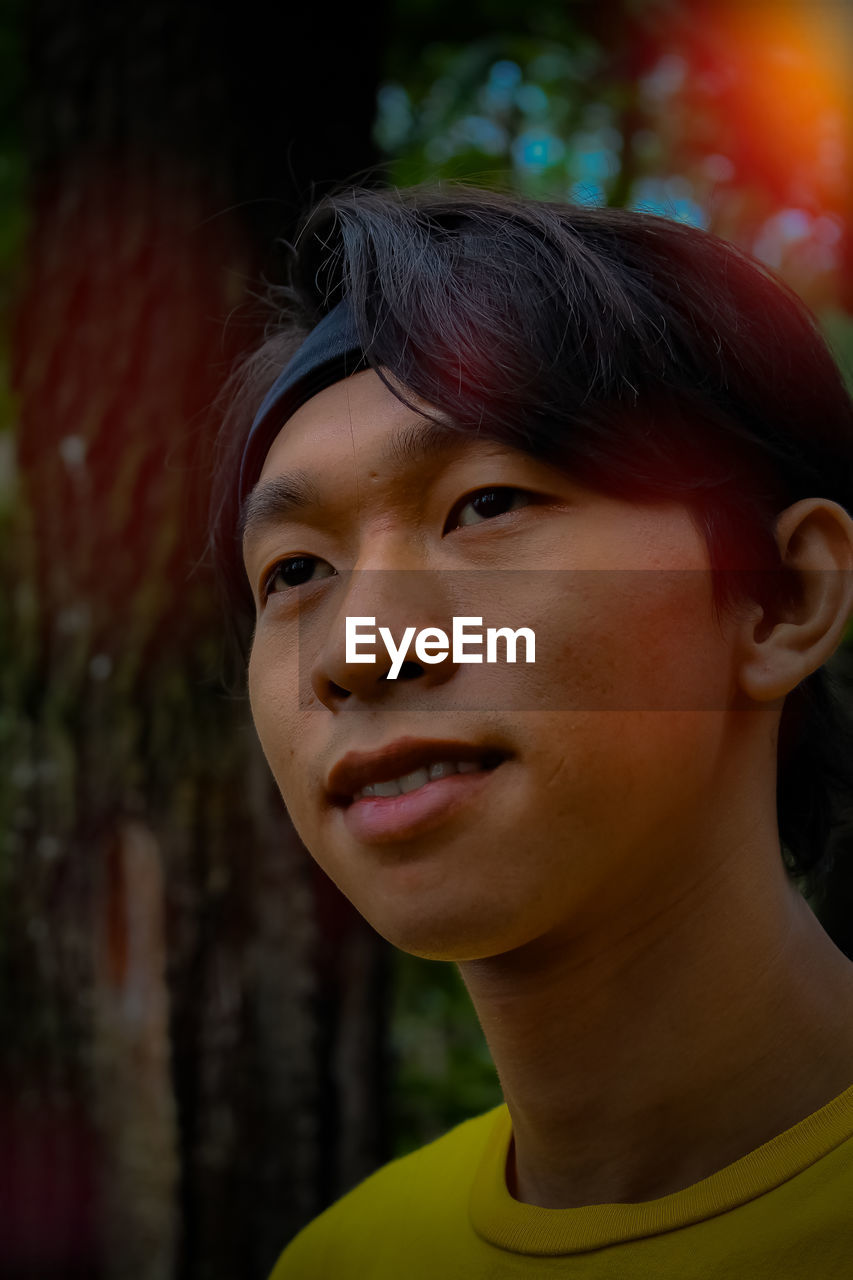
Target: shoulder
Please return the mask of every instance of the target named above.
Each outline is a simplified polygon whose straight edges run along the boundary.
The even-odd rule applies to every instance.
[[[359,1269],[360,1257],[374,1265],[380,1252],[399,1257],[401,1245],[407,1250],[417,1248],[420,1236],[425,1242],[466,1229],[471,1183],[493,1131],[507,1109],[503,1105],[459,1125],[432,1142],[381,1167],[305,1227],[284,1250],[269,1280],[312,1280],[330,1275],[341,1276],[367,1274]]]

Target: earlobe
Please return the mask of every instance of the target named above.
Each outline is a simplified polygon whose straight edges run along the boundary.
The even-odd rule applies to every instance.
[[[803,499],[779,514],[775,532],[782,568],[792,586],[777,603],[764,609],[757,606],[744,616],[741,635],[742,643],[738,674],[740,690],[755,702],[771,702],[783,697],[827,661],[839,644],[853,605],[853,519],[840,505],[827,499]]]

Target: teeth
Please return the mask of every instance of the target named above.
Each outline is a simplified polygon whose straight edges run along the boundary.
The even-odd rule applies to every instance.
[[[417,769],[396,779],[374,784],[368,784],[355,794],[354,800],[372,797],[391,797],[412,792],[419,789],[431,781],[451,776],[457,773],[469,773],[480,771],[481,765],[473,761],[441,761]]]
[[[438,762],[434,763],[429,766],[429,780],[435,780],[450,776],[458,771],[458,765],[449,761],[447,762]]]
[[[430,775],[424,766],[415,770],[399,779],[399,790],[405,794],[420,788],[430,780]]]
[[[374,793],[376,796],[383,797],[395,796],[401,794],[400,786],[398,779],[374,784]]]

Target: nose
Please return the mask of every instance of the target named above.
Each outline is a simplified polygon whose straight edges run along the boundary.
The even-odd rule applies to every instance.
[[[416,652],[415,643],[419,632],[427,628],[438,628],[449,635],[452,627],[449,606],[441,587],[438,572],[429,570],[371,570],[354,570],[339,610],[320,646],[311,667],[311,687],[318,700],[333,711],[353,696],[362,700],[379,701],[400,697],[396,687],[418,681],[419,690],[425,691],[447,682],[457,669],[448,652],[440,662],[424,662]],[[348,618],[375,618],[374,624],[360,623],[358,631],[376,636],[372,643],[361,641],[347,652],[346,622]],[[398,656],[395,663],[378,631],[381,626],[390,631]],[[354,661],[356,653],[375,656],[373,662]],[[405,635],[412,630],[405,648],[400,651]],[[398,673],[391,679],[392,668]]]

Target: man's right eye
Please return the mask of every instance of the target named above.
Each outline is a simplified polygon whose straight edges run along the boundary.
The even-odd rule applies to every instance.
[[[263,582],[262,597],[264,601],[274,594],[280,594],[312,581],[335,575],[335,570],[329,563],[317,557],[304,555],[291,557],[280,561],[273,565]]]

